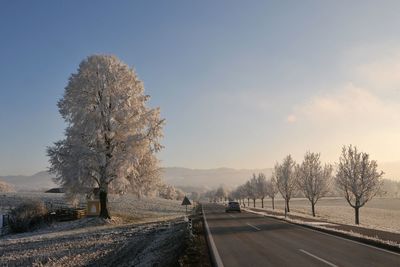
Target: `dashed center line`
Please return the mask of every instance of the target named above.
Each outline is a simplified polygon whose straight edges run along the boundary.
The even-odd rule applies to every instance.
[[[298,250],[320,261],[323,262],[328,265],[332,267],[338,267],[338,266],[332,263],[317,256],[302,249],[300,249]]]
[[[258,231],[262,230],[261,229],[249,223],[246,223],[247,225],[257,230]]]
[[[228,215],[232,217],[232,218],[236,218],[236,216],[230,214]]]

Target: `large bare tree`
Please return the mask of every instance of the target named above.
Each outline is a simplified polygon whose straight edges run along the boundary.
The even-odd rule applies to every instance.
[[[377,170],[378,166],[376,160],[370,160],[369,154],[363,152],[359,152],[357,148],[350,145],[347,148],[345,145],[342,149],[342,153],[339,162],[336,177],[337,186],[343,191],[345,198],[351,207],[353,207],[355,211],[355,224],[359,224],[359,209],[365,205],[370,200],[379,192],[382,185],[382,180],[383,172]]]
[[[332,176],[332,166],[328,164],[322,165],[320,159],[320,153],[315,153],[307,152],[301,165],[296,166],[296,173],[297,177],[298,189],[302,191],[311,204],[312,215],[315,217],[315,205],[321,197],[322,197],[328,192],[330,183]]]
[[[71,195],[87,192],[88,188],[98,187],[100,194],[100,216],[104,218],[110,218],[107,206],[108,192],[113,191],[120,193],[129,189],[129,184],[139,184],[129,180],[143,175],[143,170],[139,168],[140,162],[147,165],[146,155],[158,152],[162,147],[159,142],[162,135],[163,121],[160,117],[159,108],[153,109],[146,106],[149,96],[144,94],[144,87],[134,71],[114,56],[102,55],[93,55],[82,61],[77,72],[71,75],[63,97],[58,103],[59,110],[67,125],[65,132],[65,139],[57,142],[47,150],[51,163],[50,172],[56,173],[56,179],[67,191]]]
[[[278,189],[285,201],[285,211],[290,212],[289,202],[292,196],[296,189],[297,184],[296,181],[296,177],[295,170],[296,162],[292,159],[291,155],[286,156],[281,164],[277,163],[274,168],[274,171],[276,179]]]

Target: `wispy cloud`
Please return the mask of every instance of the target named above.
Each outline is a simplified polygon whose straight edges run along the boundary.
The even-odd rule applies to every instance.
[[[381,98],[376,94],[369,90],[364,88],[358,87],[351,83],[348,83],[341,88],[335,89],[329,92],[322,92],[310,98],[309,100],[294,107],[292,113],[288,115],[287,120],[289,122],[300,121],[313,122],[321,124],[327,123],[331,125],[356,124],[365,123],[369,124],[378,122],[383,120],[386,122],[395,122],[392,120],[399,119],[400,109],[400,105]]]
[[[381,94],[389,92],[400,92],[400,50],[398,49],[398,45],[388,44],[373,44],[351,49],[347,54],[349,62],[347,62],[346,67],[349,76],[355,84],[362,86]]]
[[[302,131],[307,133],[302,142],[318,148],[326,145],[326,150],[333,154],[334,149],[342,145],[352,143],[359,146],[371,153],[379,159],[384,161],[399,160],[398,152],[400,148],[400,123],[400,74],[400,57],[389,60],[385,58],[380,61],[375,60],[362,64],[355,65],[349,73],[350,81],[342,83],[342,86],[318,91],[308,98],[296,104],[286,116],[285,121],[292,127],[294,132]]]

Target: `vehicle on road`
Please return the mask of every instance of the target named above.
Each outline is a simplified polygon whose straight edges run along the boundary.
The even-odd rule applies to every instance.
[[[238,202],[231,201],[231,203],[230,201],[226,207],[225,211],[228,212],[234,211],[241,212],[240,206]]]

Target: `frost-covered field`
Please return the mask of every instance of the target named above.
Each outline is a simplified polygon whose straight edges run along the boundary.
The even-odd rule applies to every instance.
[[[0,237],[0,266],[169,266],[169,262],[174,261],[179,253],[185,233],[185,225],[181,223],[170,223],[164,222],[139,225],[125,225],[119,226],[111,225],[100,227],[90,226],[77,229],[63,230],[45,233],[40,232],[10,236]]]
[[[160,261],[165,262],[172,260],[182,243],[185,227],[180,218],[184,215],[185,210],[179,201],[175,201],[160,199],[139,199],[130,195],[124,196],[111,196],[109,200],[110,209],[113,215],[120,219],[112,220],[105,223],[97,218],[86,218],[69,222],[61,222],[29,233],[17,234],[11,234],[0,237],[0,266],[91,266],[112,266],[116,264],[123,266],[152,266],[158,263],[161,267]],[[0,194],[0,208],[6,210],[25,200],[34,199],[41,199],[48,204],[69,206],[62,194],[30,193],[11,193],[9,194]]]
[[[118,216],[122,216],[131,220],[137,220],[139,221],[145,219],[182,216],[186,209],[182,206],[180,201],[168,200],[157,198],[145,198],[139,199],[131,194],[122,196],[114,195],[109,195],[109,207],[112,214]],[[47,208],[68,207],[73,206],[67,202],[63,194],[44,193],[26,192],[19,192],[15,193],[0,193],[0,211],[6,211],[26,200],[39,199],[46,203]],[[85,201],[83,200],[81,205],[85,205]]]
[[[55,208],[60,207],[71,206],[64,200],[64,194],[52,194],[48,193],[28,192],[19,192],[15,193],[0,193],[0,211],[7,211],[12,208],[24,201],[39,199],[43,201],[49,208],[53,207]]]
[[[110,209],[112,214],[119,215],[135,220],[141,220],[167,218],[175,217],[184,215],[185,211],[185,207],[181,205],[181,201],[168,200],[164,199],[156,198],[146,198],[138,199],[137,197],[130,195],[125,195],[121,196],[113,195],[115,196],[110,196],[109,201]]]
[[[360,209],[360,226],[373,228],[400,233],[400,198],[375,198]],[[319,200],[316,206],[316,215],[321,218],[334,222],[346,224],[354,224],[354,209],[350,207],[344,198],[324,198]],[[290,202],[290,208],[292,212],[298,213],[306,215],[311,215],[311,207],[307,199],[292,199]],[[284,203],[282,199],[275,200],[275,208],[282,210],[284,209]],[[264,199],[264,206],[267,208],[271,208],[271,199]],[[256,201],[256,206],[261,207],[260,201]],[[250,202],[250,207],[252,207],[252,202]]]

